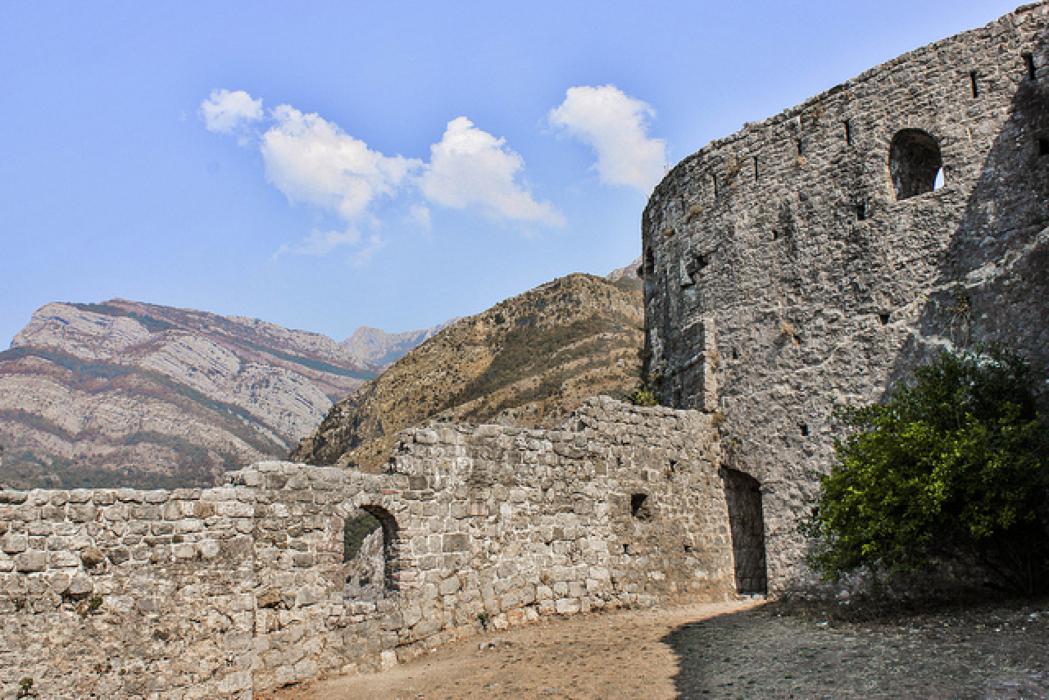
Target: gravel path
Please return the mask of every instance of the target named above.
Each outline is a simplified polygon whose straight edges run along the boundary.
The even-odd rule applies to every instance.
[[[282,700],[338,700],[354,698],[455,699],[583,698],[656,700],[678,698],[1049,698],[1049,600],[1035,602],[947,608],[912,614],[891,610],[870,611],[838,604],[806,607],[748,602],[587,615],[541,623],[453,644],[385,673],[336,678],[282,691],[272,697]]]

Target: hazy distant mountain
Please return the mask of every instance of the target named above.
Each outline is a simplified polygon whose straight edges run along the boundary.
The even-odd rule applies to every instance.
[[[605,278],[614,283],[627,289],[637,290],[641,290],[643,285],[639,273],[642,262],[640,255],[638,258],[624,267],[614,270]]]
[[[577,273],[561,278],[505,301],[480,314],[455,321],[400,359],[374,380],[334,406],[318,429],[291,454],[293,459],[319,464],[354,464],[366,469],[377,469],[390,457],[398,430],[433,419],[480,422],[498,421],[528,426],[557,424],[586,398],[598,394],[624,395],[638,386],[643,335],[643,313],[640,283],[635,276],[612,280]]]
[[[378,367],[386,367],[451,323],[449,322],[431,328],[397,333],[388,333],[380,329],[363,326],[359,328],[348,338],[341,343],[344,349],[361,363]]]
[[[376,375],[375,368],[332,339],[318,334],[291,330],[261,321],[114,299],[100,304],[51,303],[39,309],[12,343],[11,349],[0,353],[0,444],[4,449],[0,480],[11,485],[184,485],[206,483],[221,470],[267,457],[282,456],[319,423],[333,403]]]

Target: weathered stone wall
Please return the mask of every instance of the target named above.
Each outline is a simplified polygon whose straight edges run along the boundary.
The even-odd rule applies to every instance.
[[[229,486],[203,490],[163,491],[111,490],[0,492],[0,698],[16,693],[22,678],[30,678],[42,697],[249,697],[256,691],[337,671],[380,668],[486,626],[500,628],[550,615],[670,601],[721,598],[733,592],[732,553],[716,436],[710,417],[696,412],[635,408],[602,398],[588,403],[558,432],[495,427],[438,426],[405,432],[390,474],[376,475],[278,462],[262,463],[231,475]],[[343,521],[363,508],[382,521],[386,571],[378,595],[353,596],[345,577],[360,571],[343,562]]]
[[[1038,371],[1049,368],[1049,4],[1028,5],[990,25],[906,54],[783,113],[713,143],[677,165],[654,191],[643,217],[647,368],[665,405],[719,411],[725,463],[758,479],[762,490],[771,588],[783,589],[805,573],[800,564],[804,543],[796,529],[832,459],[832,411],[837,405],[875,400],[937,349],[1001,340],[1027,354]],[[943,186],[934,191],[932,178],[942,161]]]

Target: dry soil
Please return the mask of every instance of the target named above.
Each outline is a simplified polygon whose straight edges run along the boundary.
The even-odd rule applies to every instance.
[[[403,699],[407,700],[531,698],[642,699],[700,698],[1049,698],[1049,601],[913,608],[909,612],[883,606],[872,612],[840,603],[802,606],[777,603],[765,605],[751,601],[644,611],[622,611],[546,621],[501,633],[493,633],[456,643],[384,673],[335,678],[281,691],[274,697],[285,700]]]

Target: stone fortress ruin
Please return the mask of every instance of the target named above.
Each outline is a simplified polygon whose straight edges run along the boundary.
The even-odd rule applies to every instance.
[[[724,465],[750,477],[761,492],[770,587],[776,591],[790,586],[799,573],[804,544],[796,523],[809,512],[818,487],[817,474],[827,471],[833,456],[832,414],[836,406],[874,401],[938,350],[999,341],[1023,353],[1044,377],[1049,367],[1049,4],[1027,5],[989,25],[905,54],[780,114],[713,143],[678,164],[654,191],[643,217],[647,371],[663,405],[719,412]]]
[[[44,697],[237,698],[325,674],[384,668],[454,638],[554,615],[785,590],[806,578],[797,526],[832,458],[831,412],[838,404],[875,400],[936,349],[1002,339],[1026,353],[1039,371],[1049,369],[1049,49],[1049,3],[1023,7],[992,24],[907,54],[782,114],[716,142],[679,164],[655,190],[643,218],[647,369],[665,407],[638,408],[603,398],[591,399],[557,431],[441,425],[406,430],[387,473],[379,475],[279,462],[261,463],[231,474],[219,488],[143,491],[127,489],[0,491],[0,697],[14,697],[27,682]],[[365,510],[382,524],[359,557],[344,562],[344,522]]]

